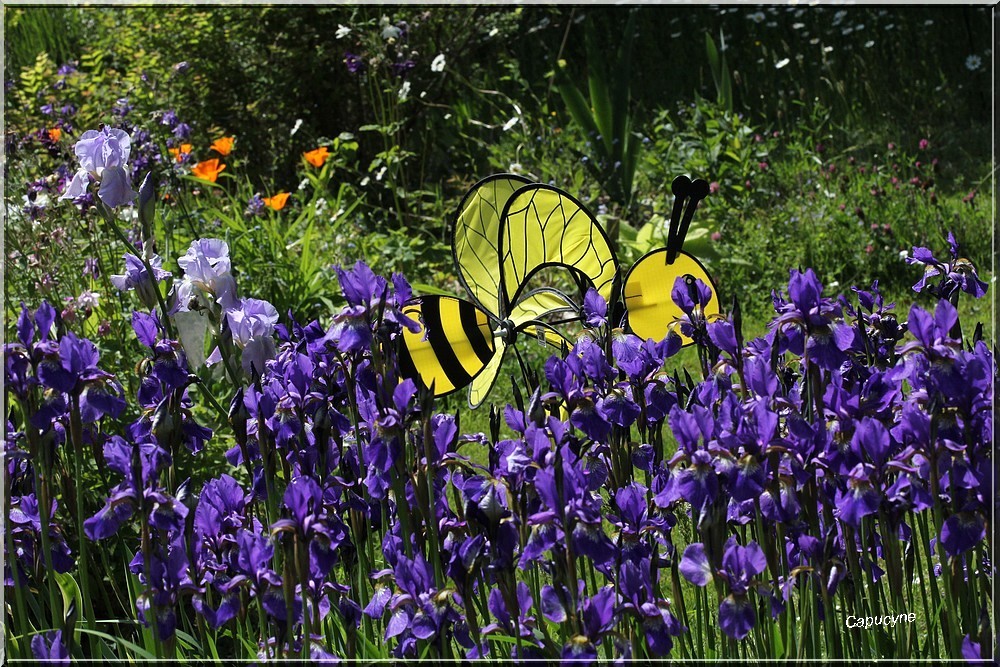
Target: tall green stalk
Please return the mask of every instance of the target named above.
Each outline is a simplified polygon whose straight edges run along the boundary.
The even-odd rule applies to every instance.
[[[96,630],[96,622],[90,590],[89,555],[88,540],[84,532],[84,519],[85,515],[83,495],[83,434],[79,394],[75,393],[71,395],[70,416],[70,436],[74,453],[76,498],[76,514],[79,545],[79,554],[81,589],[83,599],[84,615],[89,630]],[[91,648],[91,656],[96,657],[97,638],[93,635],[88,635],[88,642]]]

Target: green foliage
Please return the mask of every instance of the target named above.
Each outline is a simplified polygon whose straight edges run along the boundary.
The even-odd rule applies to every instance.
[[[585,39],[587,59],[589,103],[572,79],[566,62],[558,61],[555,78],[557,87],[571,118],[583,131],[587,138],[586,148],[581,154],[581,159],[613,202],[627,210],[631,207],[634,177],[642,139],[631,130],[634,124],[630,102],[631,66],[637,11],[631,10],[614,57],[609,63],[605,53],[599,48],[596,29],[592,20],[585,23]]]
[[[4,43],[5,67],[8,72],[17,72],[23,67],[28,67],[41,56],[46,56],[57,61],[65,61],[75,56],[78,52],[83,28],[75,8],[51,6],[41,7],[6,7],[4,19],[6,24],[6,31]]]
[[[732,80],[726,60],[725,51],[726,46],[724,35],[720,34],[720,40],[722,51],[720,52],[710,34],[705,33],[706,52],[713,79],[717,92],[717,103],[719,107],[731,115],[734,107]]]

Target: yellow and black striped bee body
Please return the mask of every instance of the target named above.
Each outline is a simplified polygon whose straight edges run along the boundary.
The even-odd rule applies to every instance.
[[[413,300],[404,307],[404,314],[420,323],[421,329],[417,332],[404,331],[404,344],[401,349],[400,363],[403,376],[419,379],[427,388],[433,386],[435,395],[445,395],[470,384],[492,359],[496,351],[490,314],[469,301],[445,296],[424,296]]]

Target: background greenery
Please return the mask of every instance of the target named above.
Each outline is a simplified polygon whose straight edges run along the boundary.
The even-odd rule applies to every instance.
[[[367,259],[379,273],[402,271],[416,283],[458,294],[446,228],[460,197],[479,177],[511,169],[560,186],[589,204],[618,241],[623,266],[663,242],[671,178],[682,172],[719,184],[701,206],[685,248],[708,261],[726,304],[738,295],[750,329],[769,318],[772,291],[786,285],[789,268],[812,266],[834,293],[877,280],[892,299],[910,301],[916,276],[899,254],[918,244],[945,255],[947,231],[953,230],[985,279],[991,279],[990,14],[986,7],[568,7],[175,6],[171,7],[6,7],[6,310],[8,321],[20,301],[61,303],[89,288],[101,293],[101,305],[67,324],[91,335],[106,323],[105,345],[125,363],[131,353],[111,342],[125,329],[128,298],[117,295],[105,277],[120,270],[120,252],[106,244],[93,217],[57,200],[59,170],[73,165],[71,146],[79,134],[104,122],[150,133],[144,152],[160,180],[160,251],[170,267],[194,237],[219,235],[230,241],[238,284],[300,319],[329,315],[340,302],[332,265]],[[219,136],[236,135],[237,144],[216,184],[200,182],[166,153],[180,142],[163,122],[167,110],[192,128],[193,162],[213,157],[207,146]],[[287,208],[247,216],[251,196],[293,192]],[[321,171],[304,163],[302,152],[327,145],[332,155]],[[80,275],[87,257],[100,260],[99,277]],[[57,143],[41,138],[52,126],[65,129]],[[28,185],[48,177],[47,200]],[[361,72],[347,66],[347,54],[359,56]],[[430,65],[443,54],[442,72]]]

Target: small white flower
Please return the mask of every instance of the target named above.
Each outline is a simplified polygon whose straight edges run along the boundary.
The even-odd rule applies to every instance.
[[[748,19],[753,21],[758,24],[764,21],[766,17],[763,12],[758,11],[747,16]]]
[[[99,300],[100,294],[90,290],[84,290],[76,299],[76,303],[79,308],[92,310],[97,308]]]
[[[438,54],[434,59],[431,64],[431,70],[434,72],[443,72],[445,68],[446,64],[446,59],[444,54]]]
[[[323,215],[326,210],[328,205],[326,199],[321,197],[316,200],[315,205],[315,212],[317,216]]]
[[[409,81],[404,81],[398,93],[398,98],[400,102],[404,101],[408,98],[411,89],[411,85]]]
[[[388,167],[384,166],[379,169],[375,176],[376,181],[381,181],[381,180],[386,172]]]
[[[834,49],[835,48],[831,46],[827,46],[823,48],[823,52],[825,53],[829,53],[833,51]]]
[[[370,177],[366,176],[360,181],[360,186],[363,187],[367,186],[370,182]]]
[[[337,30],[335,34],[335,38],[339,40],[345,37],[350,34],[351,30],[349,27],[339,24]]]
[[[873,47],[875,43],[873,40],[870,40],[865,43],[865,48],[869,48]]]
[[[508,169],[509,173],[517,174],[521,173],[523,169],[522,164],[518,162],[514,162],[509,165]]]
[[[300,191],[304,190],[309,184],[309,183],[308,179],[304,179],[298,184],[297,189]]]
[[[494,28],[488,33],[488,37],[492,37],[496,36],[499,32],[499,28]]]
[[[901,260],[905,260],[908,256],[908,251],[905,249],[899,251],[899,259]]]
[[[804,23],[795,23],[792,25],[792,29],[796,30],[800,30],[806,27]]]
[[[775,66],[776,69],[780,69],[786,66],[790,63],[790,59],[786,58],[784,58],[776,63]]]
[[[301,127],[303,121],[300,117],[300,119],[297,119],[290,133],[290,136],[294,136]]]
[[[502,128],[502,131],[506,132],[513,128],[516,124],[520,122],[520,118],[516,116],[506,122]]]
[[[981,58],[977,55],[974,54],[967,57],[965,63],[966,68],[971,71],[976,71],[980,69],[982,62]]]

